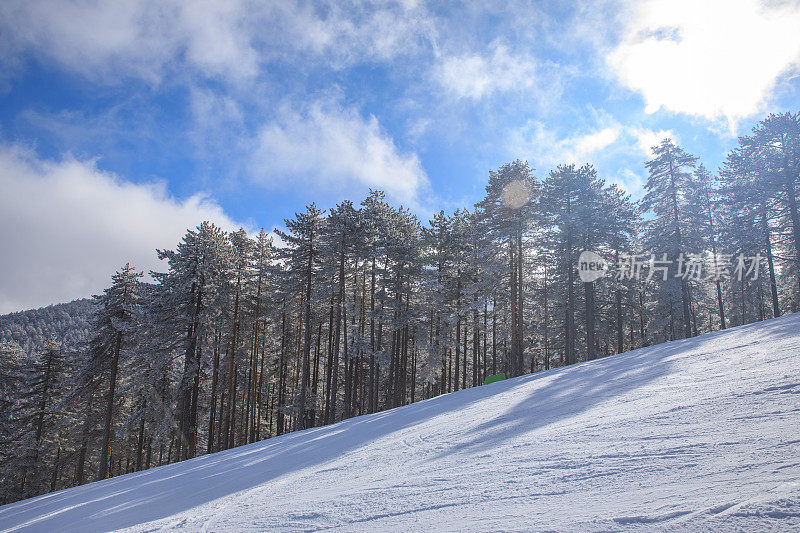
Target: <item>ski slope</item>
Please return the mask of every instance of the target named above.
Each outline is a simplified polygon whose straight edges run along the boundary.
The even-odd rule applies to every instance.
[[[800,531],[800,313],[773,320],[629,352],[612,357],[449,394],[401,408],[285,436],[180,463],[70,489],[0,507],[0,531],[94,531],[126,528],[136,532],[167,530],[198,531],[434,530],[679,531],[693,530]]]

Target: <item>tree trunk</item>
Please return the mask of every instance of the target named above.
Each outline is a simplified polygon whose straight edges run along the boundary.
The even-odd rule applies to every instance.
[[[479,346],[480,340],[478,311],[476,307],[473,311],[473,320],[472,351],[472,386],[474,387],[478,385],[479,371]]]
[[[492,325],[492,375],[497,374],[497,304],[496,299],[493,302]]]
[[[460,268],[457,273],[456,312],[457,316],[456,325],[455,360],[454,375],[454,391],[458,391],[460,387],[459,378],[460,380],[460,361],[461,339],[461,328],[460,305],[461,279]]]
[[[217,392],[219,369],[219,349],[221,341],[221,332],[218,327],[215,338],[213,357],[213,363],[212,376],[210,409],[207,446],[206,453],[212,453],[214,449],[215,425],[217,396]]]
[[[622,353],[624,349],[623,322],[622,315],[622,299],[621,282],[617,287],[615,293],[616,330],[617,340],[617,353]],[[619,253],[617,249],[615,252],[615,260],[619,265]]]
[[[279,364],[278,406],[276,425],[276,430],[278,436],[284,433],[285,417],[283,410],[285,395],[287,373],[286,364],[286,303],[284,297],[283,302],[282,318],[281,341],[281,348]]]
[[[566,359],[566,364],[569,365],[576,363],[575,344],[575,333],[574,310],[575,305],[574,284],[574,277],[573,266],[571,260],[571,254],[568,254],[567,267],[568,271],[567,280],[568,285],[567,292],[567,304],[565,310],[566,315],[565,319]],[[571,251],[571,242],[568,247]]]
[[[113,408],[115,396],[119,357],[123,335],[118,331],[114,346],[114,350],[111,363],[111,372],[108,391],[106,399],[106,411],[104,421],[101,452],[98,479],[102,480],[108,477],[109,451],[112,437],[111,430],[113,415]],[[40,428],[37,432],[37,442],[39,439]]]
[[[338,392],[338,377],[340,346],[343,315],[343,310],[345,294],[345,252],[344,243],[342,241],[339,260],[339,276],[336,314],[335,323],[335,331],[333,339],[333,353],[330,364],[331,370],[331,376],[329,388],[330,399],[328,403],[330,407],[326,416],[326,423],[333,423],[336,419],[336,408]]]
[[[303,350],[302,354],[300,387],[298,420],[296,422],[296,427],[301,430],[308,427],[306,400],[310,374],[310,356],[312,339],[311,326],[311,303],[313,271],[313,233],[309,238],[309,256],[306,275],[305,300],[305,318],[304,329]]]
[[[762,228],[767,257],[770,282],[770,289],[773,313],[773,317],[777,317],[781,315],[779,304],[776,279],[774,265],[770,234],[770,228],[767,221],[766,214],[762,209],[762,215],[761,219],[762,223]]]
[[[374,413],[377,409],[377,389],[376,360],[375,351],[376,347],[375,342],[375,322],[374,318],[375,304],[376,271],[375,273],[376,259],[373,257],[371,268],[370,311],[370,379],[369,388],[370,392],[369,407],[369,412]]]
[[[595,320],[594,285],[592,282],[584,283],[585,310],[586,318],[586,338],[587,360],[592,360],[597,357],[596,328]]]
[[[523,272],[522,228],[520,223],[519,232],[517,236],[517,294],[517,321],[516,332],[517,338],[515,359],[516,369],[515,375],[520,375],[523,373],[524,343],[524,295]]]
[[[233,442],[233,429],[235,425],[234,420],[235,415],[234,408],[235,403],[234,380],[234,374],[236,346],[236,340],[238,328],[238,316],[241,276],[238,274],[235,293],[233,321],[229,354],[228,377],[228,389],[227,393],[228,401],[226,416],[227,421],[226,426],[229,432],[226,438],[226,448],[231,447]]]
[[[92,424],[92,408],[94,396],[94,390],[93,387],[87,398],[86,408],[83,428],[81,438],[81,442],[76,469],[75,484],[82,485],[85,481],[85,464],[88,453],[90,435]]]
[[[137,442],[136,463],[136,471],[142,470],[142,465],[143,455],[145,436],[145,420],[143,415],[140,420],[138,436]],[[146,412],[146,400],[143,400],[143,407],[142,409],[143,413]]]
[[[677,198],[677,185],[675,180],[672,156],[669,159],[669,170],[673,215],[675,222],[676,253],[680,255],[682,251],[682,239],[680,227],[680,222]],[[688,338],[692,336],[690,306],[689,299],[688,282],[682,278],[681,283],[682,308],[683,312],[684,338]]]

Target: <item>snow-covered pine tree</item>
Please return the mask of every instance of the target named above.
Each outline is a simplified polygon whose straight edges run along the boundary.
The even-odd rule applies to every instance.
[[[270,279],[273,272],[273,260],[274,250],[272,238],[262,228],[256,236],[251,263],[254,270],[252,277],[250,294],[251,299],[250,306],[253,310],[252,319],[252,345],[250,363],[252,380],[251,378],[249,397],[251,398],[249,414],[250,422],[249,442],[260,440],[263,417],[264,375],[266,363],[267,335],[267,318],[272,301],[269,296],[270,290]],[[255,292],[251,286],[255,285]]]
[[[124,421],[125,435],[136,441],[134,458],[135,470],[147,469],[154,461],[154,451],[165,445],[172,433],[173,409],[171,403],[171,392],[176,379],[176,374],[172,351],[164,349],[163,344],[150,336],[159,329],[154,325],[159,315],[156,309],[158,286],[139,282],[138,286],[140,305],[135,343],[131,343],[129,355],[121,362],[121,371],[123,378],[120,384],[120,394],[125,396],[128,400],[127,416]],[[90,389],[87,393],[90,402],[92,393]]]
[[[506,258],[509,293],[510,322],[510,375],[520,375],[523,371],[524,307],[523,282],[523,239],[528,223],[533,217],[534,206],[539,193],[539,185],[532,174],[533,170],[526,161],[517,160],[502,166],[496,171],[490,171],[485,197],[477,205],[485,214],[488,221],[487,233],[498,248],[506,248]]]
[[[727,329],[721,277],[716,275],[725,265],[721,263],[722,259],[719,255],[720,251],[718,246],[719,234],[719,215],[717,215],[719,186],[718,180],[700,163],[696,168],[693,178],[694,185],[693,189],[694,197],[691,201],[695,204],[702,218],[701,234],[710,254],[715,296],[720,329]]]
[[[748,317],[755,317],[762,314],[760,300],[768,297],[771,301],[772,313],[777,317],[780,313],[779,287],[777,275],[777,264],[773,248],[773,233],[780,224],[784,212],[779,198],[775,196],[770,185],[763,178],[758,160],[751,147],[740,146],[729,153],[720,174],[721,180],[718,203],[720,242],[721,251],[731,259],[741,254],[753,257],[757,254],[765,255],[768,277],[767,289],[762,292],[768,293],[759,298],[759,290],[762,284],[760,279],[755,285],[747,280],[726,279],[722,288],[724,300],[728,308],[728,320],[733,324],[739,325],[748,321]],[[753,308],[752,303],[758,303],[759,309]],[[790,280],[783,285],[794,285]]]
[[[452,228],[450,243],[451,250],[449,252],[453,259],[453,268],[450,274],[451,291],[453,298],[452,305],[453,313],[450,318],[451,328],[454,328],[454,339],[453,390],[457,391],[466,387],[466,346],[462,344],[462,337],[466,341],[466,334],[462,332],[465,320],[464,313],[464,274],[466,270],[468,254],[468,246],[467,242],[469,211],[461,209],[457,209],[452,216],[450,224]]]
[[[372,190],[362,204],[362,220],[364,232],[364,248],[361,256],[369,265],[369,316],[370,356],[369,367],[370,371],[369,386],[369,412],[374,412],[381,409],[379,393],[381,389],[381,371],[388,367],[389,356],[386,352],[386,344],[384,340],[385,327],[391,322],[390,305],[387,301],[388,291],[385,285],[388,274],[389,252],[389,231],[395,219],[395,209],[386,202],[385,195],[382,191]]]
[[[299,368],[299,377],[295,424],[295,429],[304,429],[313,425],[310,415],[311,410],[307,401],[309,396],[311,369],[312,322],[314,281],[319,269],[320,256],[318,248],[318,242],[325,221],[323,212],[312,202],[304,213],[296,213],[294,219],[286,219],[285,224],[288,231],[274,230],[287,246],[281,252],[281,259],[285,261],[298,291],[302,305],[302,318],[298,329],[302,331],[302,345],[298,354]]]
[[[105,393],[105,410],[98,476],[98,480],[108,477],[109,455],[113,440],[112,425],[114,421],[114,411],[121,358],[125,360],[136,340],[136,336],[141,313],[141,304],[139,296],[139,279],[143,274],[138,272],[128,263],[112,276],[112,284],[100,295],[93,296],[96,310],[92,329],[93,333],[90,343],[90,351],[95,372],[108,373],[108,387]]]
[[[654,158],[644,163],[649,173],[645,188],[645,194],[640,203],[642,210],[652,216],[646,223],[644,244],[659,260],[664,252],[671,265],[667,281],[658,280],[657,304],[668,308],[665,314],[672,317],[669,326],[672,336],[689,337],[693,336],[690,288],[687,279],[679,276],[676,265],[690,253],[699,253],[702,249],[702,239],[698,231],[703,225],[703,216],[692,202],[694,181],[692,173],[696,167],[697,158],[682,149],[669,139],[664,139],[659,145],[652,147]],[[676,331],[674,306],[680,304],[682,320],[680,334]]]
[[[630,195],[615,184],[611,184],[603,190],[603,206],[601,210],[601,215],[604,219],[604,243],[615,263],[619,263],[620,254],[631,254],[635,252],[634,241],[636,234],[641,222],[636,206],[631,202]],[[613,290],[614,310],[614,322],[616,353],[624,352],[625,318],[623,310],[623,301],[630,302],[629,317],[632,317],[632,313],[636,306],[632,297],[635,280],[631,279],[615,279],[621,276],[615,276],[613,280],[607,280],[606,288]],[[628,347],[634,349],[632,338]]]
[[[452,234],[452,219],[440,210],[429,222],[428,227],[422,227],[422,249],[423,259],[428,268],[425,283],[425,297],[429,312],[429,344],[434,357],[438,359],[440,366],[439,381],[438,385],[439,393],[450,392],[448,374],[448,339],[450,335],[450,329],[448,317],[452,303],[449,288],[448,278],[453,267],[454,259],[452,255],[453,248],[451,244]]]
[[[17,420],[18,408],[23,381],[23,366],[24,362],[21,348],[15,343],[4,341],[0,343],[0,504],[11,502],[21,497],[19,490],[27,466],[21,461],[14,443],[21,426]]]
[[[327,424],[337,420],[342,343],[342,330],[346,325],[346,275],[351,254],[358,249],[361,236],[360,216],[350,201],[343,201],[332,210],[320,238],[320,254],[324,256],[325,278],[331,280],[332,299],[335,309],[333,313],[333,322],[328,326],[333,330],[331,350],[327,362],[325,376],[325,391],[323,421]]]
[[[488,222],[486,214],[477,206],[467,217],[467,224],[465,228],[466,260],[464,290],[466,313],[471,313],[471,351],[472,355],[471,376],[471,383],[473,387],[481,384],[486,376],[486,353],[488,346],[486,339],[486,330],[488,318],[488,302],[495,286],[492,275],[496,270],[497,265],[495,251],[488,236]],[[481,316],[483,312],[483,324],[481,324]]]
[[[800,207],[798,207],[798,195],[800,191],[800,113],[787,113],[771,114],[753,128],[752,135],[740,137],[739,142],[742,152],[752,158],[755,166],[753,176],[761,189],[769,199],[778,201],[782,209],[781,215],[776,221],[776,231],[780,234],[784,233],[789,236],[786,243],[787,255],[792,259],[786,263],[787,271],[794,273],[796,280],[790,294],[792,311],[800,310]]]
[[[242,296],[252,274],[252,251],[254,244],[248,237],[245,229],[241,228],[229,234],[230,270],[223,275],[230,279],[233,302],[233,309],[230,317],[229,342],[227,349],[227,403],[225,407],[225,423],[222,429],[226,449],[237,445],[237,430],[241,435],[243,428],[238,424],[237,409],[238,384],[250,382],[246,378],[246,366],[243,359],[242,340],[239,334],[243,318],[246,314],[246,299]],[[244,411],[245,407],[244,403],[239,401],[239,410]]]
[[[576,346],[577,329],[576,324],[576,317],[578,298],[575,291],[576,277],[575,264],[582,245],[582,229],[575,212],[580,209],[581,190],[585,183],[574,164],[558,166],[544,181],[540,203],[543,223],[547,233],[546,245],[553,250],[552,256],[555,262],[551,269],[553,280],[560,288],[557,298],[559,308],[562,312],[560,343],[563,356],[563,364],[573,364],[578,361]]]
[[[18,380],[19,387],[11,414],[13,421],[9,451],[4,459],[3,470],[13,481],[16,493],[13,499],[33,496],[51,490],[51,479],[58,462],[58,454],[61,436],[58,431],[61,426],[62,402],[66,394],[67,370],[65,358],[55,339],[51,339],[41,354],[32,354],[14,363],[15,356],[10,352],[8,361],[11,377]]]
[[[197,454],[199,395],[204,339],[213,327],[227,295],[231,260],[230,243],[225,232],[210,222],[204,222],[194,230],[188,230],[175,250],[158,250],[159,258],[167,260],[169,267],[167,273],[151,272],[152,277],[159,283],[154,296],[151,336],[161,344],[160,350],[180,352],[184,358],[177,393],[175,422],[177,427],[176,456],[184,460]]]
[[[415,291],[415,281],[421,270],[421,262],[419,238],[420,234],[420,227],[417,217],[409,210],[400,207],[394,214],[394,221],[391,225],[387,241],[388,270],[386,287],[394,297],[389,301],[393,314],[391,331],[392,335],[390,351],[389,378],[389,406],[398,406],[407,403],[411,361],[409,357],[413,349],[413,329],[414,323],[412,299]]]

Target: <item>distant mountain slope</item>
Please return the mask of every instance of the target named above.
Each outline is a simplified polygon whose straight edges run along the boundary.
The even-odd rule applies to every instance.
[[[203,457],[58,492],[0,507],[0,531],[94,531],[128,527],[133,531],[285,531],[330,529],[340,531],[457,531],[461,530],[650,531],[798,531],[800,522],[800,313],[780,318],[448,394],[400,408],[295,433]]]
[[[88,341],[90,327],[94,306],[90,299],[80,299],[67,303],[51,305],[43,308],[12,313],[0,316],[0,341],[14,342],[23,348],[26,353],[30,353],[40,351],[52,336],[67,350],[77,348]]]

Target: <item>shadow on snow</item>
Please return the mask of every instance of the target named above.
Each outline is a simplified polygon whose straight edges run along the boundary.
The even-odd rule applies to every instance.
[[[688,351],[701,351],[715,343],[719,337],[735,331],[754,341],[798,335],[800,314],[785,317],[636,350],[587,362],[444,395],[403,407],[350,419],[331,425],[288,434],[230,450],[56,492],[0,507],[0,530],[64,531],[69,530],[91,531],[110,530],[149,522],[182,512],[221,497],[267,483],[285,474],[327,462],[395,432],[421,424],[436,416],[465,408],[499,394],[528,389],[523,399],[499,416],[492,416],[490,411],[474,431],[476,438],[454,445],[440,454],[469,453],[492,448],[508,439],[576,415],[599,403],[640,387],[669,373],[676,355]]]

